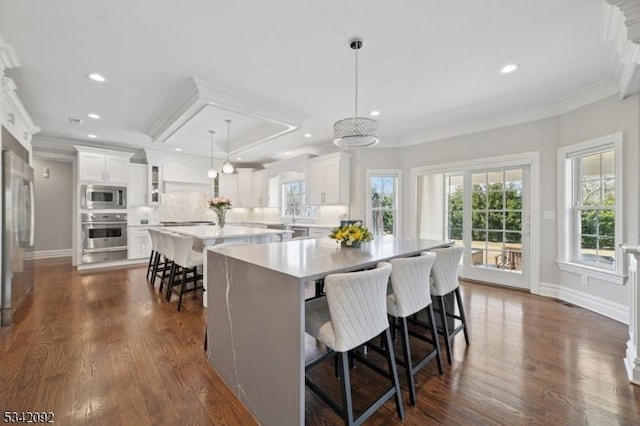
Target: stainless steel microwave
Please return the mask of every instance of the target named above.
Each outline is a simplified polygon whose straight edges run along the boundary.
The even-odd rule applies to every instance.
[[[127,209],[127,191],[126,187],[89,185],[81,185],[81,207],[85,209]]]

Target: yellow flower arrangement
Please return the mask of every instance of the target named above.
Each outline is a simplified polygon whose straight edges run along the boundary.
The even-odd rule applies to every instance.
[[[372,240],[373,236],[367,228],[363,226],[361,222],[357,222],[353,224],[349,224],[339,227],[333,229],[328,237],[335,239],[338,242],[343,243],[348,246],[357,245],[362,242],[366,242]]]

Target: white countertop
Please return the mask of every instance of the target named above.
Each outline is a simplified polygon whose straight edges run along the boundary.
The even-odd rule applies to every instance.
[[[217,225],[213,226],[209,225],[199,225],[197,226],[181,226],[163,227],[162,230],[169,231],[199,239],[204,241],[221,238],[248,237],[270,235],[280,235],[286,233],[293,233],[289,230],[258,228],[228,225],[221,229]]]
[[[430,249],[451,245],[450,241],[430,240],[419,240],[388,236],[377,237],[372,241],[365,243],[359,248],[352,248],[342,247],[334,240],[327,237],[248,246],[229,246],[218,248],[211,246],[208,250],[248,263],[296,277],[310,280],[326,276],[329,273],[333,273],[354,270],[354,266],[372,266],[378,262],[401,256],[411,256]]]

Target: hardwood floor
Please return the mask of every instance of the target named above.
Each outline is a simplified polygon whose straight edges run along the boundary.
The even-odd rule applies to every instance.
[[[186,296],[180,313],[145,282],[146,268],[117,269],[106,272],[78,272],[67,263],[38,261],[35,292],[28,299],[26,308],[17,312],[13,326],[0,331],[0,411],[53,411],[58,424],[124,425],[157,424],[252,424],[256,423],[207,362],[202,349],[204,314],[197,295]],[[453,366],[446,365],[444,376],[439,375],[434,361],[416,376],[418,406],[409,407],[406,387],[402,388],[406,415],[404,423],[397,419],[393,402],[386,403],[366,424],[630,424],[640,424],[640,387],[629,384],[622,360],[628,336],[627,326],[585,310],[564,303],[518,291],[464,282],[462,289],[472,342],[467,348],[462,335],[456,337]],[[381,380],[360,364],[352,370],[356,408],[379,391]],[[341,424],[340,419],[321,401],[307,390],[305,415],[309,424]],[[338,388],[331,363],[313,369],[314,379],[338,393]],[[311,338],[307,340],[308,356],[323,349]],[[400,368],[400,377],[404,384],[404,370]]]

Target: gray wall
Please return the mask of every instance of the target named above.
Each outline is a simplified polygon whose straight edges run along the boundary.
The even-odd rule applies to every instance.
[[[60,250],[66,249],[71,250],[72,246],[72,220],[73,216],[72,205],[73,173],[72,162],[56,161],[34,158],[32,164],[34,169],[35,181],[35,251]],[[49,168],[49,178],[43,178],[43,168]]]

